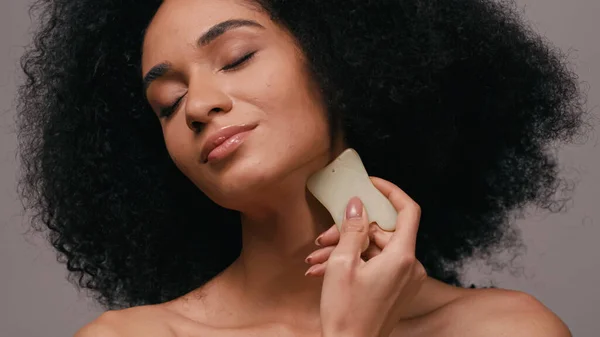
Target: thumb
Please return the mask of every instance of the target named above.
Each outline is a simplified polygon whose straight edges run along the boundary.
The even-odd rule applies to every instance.
[[[369,223],[365,208],[361,200],[357,197],[353,197],[349,202],[346,209],[344,220],[341,226],[339,243],[336,248],[337,254],[349,254],[355,256],[360,257],[360,254],[366,250],[369,244],[368,232],[369,228]]]

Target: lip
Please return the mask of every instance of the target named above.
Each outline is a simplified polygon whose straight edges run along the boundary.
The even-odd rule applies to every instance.
[[[245,132],[250,131],[257,127],[257,124],[242,124],[238,125],[232,125],[224,127],[213,133],[208,136],[204,146],[201,152],[201,159],[203,163],[207,163],[209,158],[210,153],[215,149],[224,143],[229,139],[241,133]]]

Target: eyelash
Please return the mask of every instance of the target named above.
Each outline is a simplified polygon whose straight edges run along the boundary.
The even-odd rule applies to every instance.
[[[223,71],[229,71],[234,70],[242,65],[253,57],[256,52],[252,52],[245,55],[239,59],[230,64],[229,64],[222,68]],[[168,117],[178,108],[179,104],[185,95],[175,101],[171,106],[160,109],[159,116],[160,118],[164,118]]]
[[[256,52],[252,52],[245,55],[234,62],[222,68],[222,70],[227,71],[233,70],[237,68],[253,57]]]

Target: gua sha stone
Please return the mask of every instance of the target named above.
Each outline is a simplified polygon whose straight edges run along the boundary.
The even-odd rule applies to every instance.
[[[353,149],[348,149],[343,152],[331,163],[311,176],[307,182],[307,188],[328,211],[334,220],[339,230],[343,221],[346,207],[352,197],[358,196],[364,204],[369,221],[377,223],[379,227],[386,231],[394,231],[397,216],[397,212],[389,200],[373,185],[357,152]]]

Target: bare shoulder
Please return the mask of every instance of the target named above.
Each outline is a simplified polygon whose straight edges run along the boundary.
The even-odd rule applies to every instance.
[[[168,311],[158,306],[141,306],[126,309],[106,311],[97,318],[77,331],[74,337],[135,337],[139,336],[152,337],[177,337],[172,327],[173,314]]]
[[[553,312],[533,296],[523,292],[498,289],[483,289],[476,291],[473,295],[459,300],[454,304],[457,312],[470,313],[474,320],[469,324],[471,332],[469,336],[488,336],[559,337],[570,337],[571,333],[565,323]]]
[[[528,337],[572,337],[571,333],[565,323],[554,313],[534,297],[523,292],[498,289],[470,289],[462,296],[429,314],[412,320],[404,326],[411,331],[410,336],[465,337],[495,336]]]

